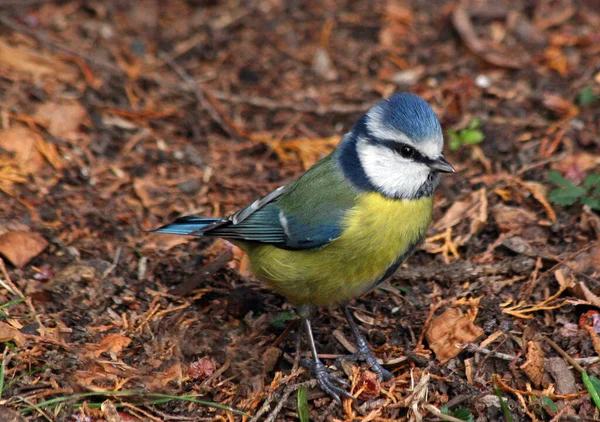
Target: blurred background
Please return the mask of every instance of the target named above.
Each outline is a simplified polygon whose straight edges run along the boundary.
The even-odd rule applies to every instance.
[[[580,369],[592,376],[598,372],[600,236],[600,11],[597,1],[427,1],[423,0],[339,1],[254,0],[242,1],[88,1],[0,0],[0,350],[4,352],[0,377],[0,413],[24,420],[240,420],[251,415],[260,420],[416,420],[440,413],[447,420],[505,421],[504,405],[514,420],[581,420],[599,415],[588,393],[596,387],[581,383]],[[295,318],[292,307],[252,278],[243,255],[226,242],[147,234],[181,214],[226,215],[296,177],[333,149],[343,134],[378,100],[400,90],[416,93],[431,103],[445,130],[446,156],[458,172],[444,178],[436,195],[434,221],[424,245],[388,284],[353,303],[352,310],[376,351],[398,375],[395,385],[379,382],[354,364],[343,367],[361,401],[336,408],[320,391],[309,388],[307,399],[296,399],[311,378],[294,365],[295,337],[285,329]],[[352,350],[339,311],[324,309],[314,320],[317,342],[327,360]]]

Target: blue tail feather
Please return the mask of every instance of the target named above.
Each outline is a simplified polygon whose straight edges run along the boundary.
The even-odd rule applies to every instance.
[[[158,233],[184,235],[200,235],[205,228],[223,220],[216,218],[208,218],[188,216],[186,217],[182,217],[169,224],[163,226],[152,231],[152,232]]]

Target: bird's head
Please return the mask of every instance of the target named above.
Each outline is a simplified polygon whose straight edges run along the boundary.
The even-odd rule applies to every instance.
[[[439,172],[454,172],[454,168],[443,157],[443,135],[439,121],[430,106],[420,97],[406,93],[400,93],[380,102],[370,109],[367,113],[344,138],[340,145],[338,157],[346,176],[359,188],[378,191],[389,198],[415,199],[425,196],[431,196],[439,181]]]

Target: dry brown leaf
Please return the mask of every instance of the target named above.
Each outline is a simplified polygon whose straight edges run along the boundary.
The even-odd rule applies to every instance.
[[[12,190],[13,184],[21,184],[27,182],[27,172],[23,171],[19,166],[15,165],[14,160],[9,157],[4,157],[0,156],[0,190],[4,191],[7,195],[15,196],[15,192]]]
[[[164,197],[162,189],[152,180],[148,178],[135,178],[133,182],[133,187],[135,193],[141,201],[143,206],[146,208],[151,208],[151,207],[160,203]]]
[[[473,324],[468,318],[464,316],[461,310],[457,308],[448,308],[444,313],[432,320],[429,328],[426,334],[427,339],[431,348],[440,362],[444,363],[458,355],[463,350],[463,346],[468,343],[472,343],[485,333],[483,329]]]
[[[523,208],[508,206],[500,203],[492,208],[492,213],[498,227],[501,232],[511,232],[518,228],[523,229],[526,227],[537,224],[537,218],[534,213]]]
[[[143,246],[143,252],[148,252],[158,250],[167,251],[181,244],[184,244],[190,241],[192,237],[178,235],[162,234],[149,234]]]
[[[62,81],[71,81],[77,78],[77,72],[58,58],[54,56],[40,53],[24,46],[14,47],[0,40],[0,64],[14,70],[15,74],[10,76],[15,78],[31,74],[37,79],[50,75]]]
[[[542,102],[545,107],[550,110],[557,114],[561,119],[569,119],[574,117],[579,114],[579,109],[574,103],[555,94],[545,93],[542,98]]]
[[[308,169],[319,160],[334,150],[340,140],[339,136],[335,136],[326,138],[301,138],[279,141],[273,140],[271,135],[267,133],[256,133],[249,136],[254,142],[261,142],[269,145],[282,161],[292,161],[299,158],[303,165],[304,169]]]
[[[129,338],[120,334],[114,333],[116,334],[110,334],[105,337],[97,344],[91,344],[86,346],[86,355],[91,356],[97,358],[103,353],[118,354],[133,341]]]
[[[165,370],[167,371],[162,372],[152,373],[152,378],[148,380],[147,384],[148,390],[163,390],[170,382],[174,381],[178,384],[182,383],[183,375],[183,369],[181,363],[176,363]]]
[[[87,115],[87,111],[80,103],[74,102],[62,103],[47,102],[39,106],[34,116],[37,120],[44,123],[49,133],[58,138],[73,140],[77,139],[80,134],[80,127]]]
[[[25,172],[30,174],[38,171],[44,164],[44,158],[38,149],[38,145],[43,144],[44,140],[37,132],[25,127],[16,126],[0,131],[0,148],[14,154],[14,160],[16,165]]]
[[[487,192],[485,188],[482,188],[477,191],[473,192],[465,200],[459,201],[455,201],[442,218],[436,222],[433,227],[435,231],[439,232],[448,228],[453,227],[466,220],[470,220],[470,230],[467,239],[463,240],[460,244],[464,244],[471,236],[478,233],[484,227],[487,222],[488,215],[487,204]]]
[[[547,188],[539,182],[528,181],[524,181],[522,184],[524,188],[528,190],[537,201],[542,205],[545,210],[548,217],[552,222],[556,222],[556,214],[546,197],[547,195]]]
[[[9,341],[13,341],[20,347],[24,345],[26,340],[24,335],[20,331],[8,324],[4,322],[0,322],[0,343]]]
[[[530,378],[534,385],[538,386],[541,385],[542,380],[544,373],[544,355],[543,351],[539,342],[533,341],[528,341],[528,348],[526,358],[526,362],[520,367],[527,375]]]
[[[9,231],[0,236],[0,254],[4,255],[12,264],[19,268],[21,268],[45,249],[49,245],[44,237],[37,233],[22,231]]]
[[[550,46],[545,50],[544,54],[546,61],[546,65],[551,69],[556,71],[560,75],[564,77],[568,75],[569,71],[569,66],[567,57],[559,46]]]

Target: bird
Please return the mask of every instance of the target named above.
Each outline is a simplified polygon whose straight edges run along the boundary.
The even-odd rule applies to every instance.
[[[242,249],[247,254],[253,274],[294,305],[306,331],[312,359],[303,359],[302,363],[317,379],[319,387],[340,403],[342,397],[354,398],[346,390],[347,382],[329,371],[318,355],[312,331],[311,315],[314,308],[336,305],[341,307],[357,343],[357,353],[343,358],[364,361],[381,381],[393,378],[393,374],[378,363],[353,319],[348,307],[350,301],[374,289],[393,274],[408,258],[422,242],[432,218],[434,193],[440,181],[440,173],[451,173],[456,171],[443,155],[444,140],[442,129],[436,114],[427,102],[417,95],[402,92],[381,100],[366,112],[341,140],[333,152],[319,161],[297,179],[274,190],[233,214],[223,218],[185,216],[155,230],[160,233],[224,238]]]

